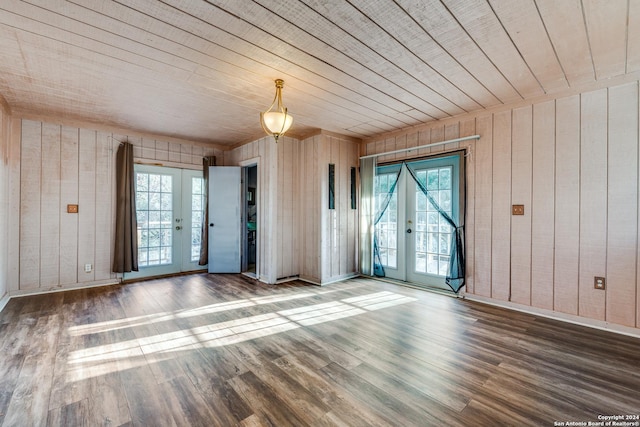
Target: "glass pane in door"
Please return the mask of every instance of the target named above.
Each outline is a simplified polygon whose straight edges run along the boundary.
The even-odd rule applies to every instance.
[[[449,262],[450,246],[452,229],[418,186],[415,186],[415,216],[416,220],[414,273],[425,273],[440,276],[446,276]],[[452,166],[441,167],[424,169],[416,172],[417,178],[428,190],[435,203],[450,216],[452,216],[452,199],[453,195],[452,176]]]
[[[190,258],[191,262],[198,262],[200,257],[201,236],[202,224],[204,213],[204,190],[204,180],[200,177],[191,177],[191,227],[190,234],[191,238],[190,253]]]
[[[377,241],[382,265],[385,267],[397,268],[398,264],[398,192],[396,191],[392,195],[387,209],[376,226]],[[376,211],[379,212],[384,202],[389,195],[391,188],[398,173],[394,172],[392,173],[383,173],[376,175],[374,184],[376,205]]]
[[[173,260],[173,176],[159,173],[136,172],[136,203],[138,239],[138,259],[139,267],[159,266],[172,264]]]

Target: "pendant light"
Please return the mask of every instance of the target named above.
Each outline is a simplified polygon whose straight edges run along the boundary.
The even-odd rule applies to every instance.
[[[279,137],[283,135],[291,126],[294,118],[287,112],[287,108],[282,103],[282,93],[281,93],[284,83],[282,79],[275,80],[276,91],[274,99],[272,103],[266,112],[260,113],[261,125],[266,133],[274,137],[276,144]]]

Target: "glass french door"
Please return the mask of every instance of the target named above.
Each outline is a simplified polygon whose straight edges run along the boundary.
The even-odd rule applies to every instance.
[[[454,230],[441,216],[434,205],[427,199],[409,173],[405,169],[400,175],[395,193],[392,197],[388,208],[376,226],[380,256],[387,277],[422,285],[450,290],[445,283],[450,257],[451,243],[454,236]],[[458,224],[460,213],[460,186],[462,181],[460,175],[460,155],[450,156],[412,162],[411,166],[418,180],[426,187],[436,203]],[[390,165],[377,167],[375,186],[376,199],[379,203],[388,193],[401,165]]]
[[[156,276],[203,269],[203,267],[198,265],[200,250],[200,233],[204,207],[203,203],[204,185],[201,171],[187,170],[156,166],[136,165],[135,169],[138,248],[138,259],[139,271],[125,274],[125,279]]]

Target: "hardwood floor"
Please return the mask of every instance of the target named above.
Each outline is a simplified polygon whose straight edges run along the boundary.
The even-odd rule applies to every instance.
[[[368,279],[355,279],[318,288],[298,281],[282,285],[266,285],[240,275],[199,275],[12,299],[0,315],[0,425],[5,426],[165,426],[332,426],[497,426],[554,426],[554,422],[599,421],[598,415],[640,415],[640,340]]]

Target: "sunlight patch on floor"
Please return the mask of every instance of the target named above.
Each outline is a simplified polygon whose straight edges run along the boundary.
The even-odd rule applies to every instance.
[[[67,381],[72,382],[132,368],[174,357],[176,353],[180,352],[231,345],[304,327],[337,320],[388,307],[413,302],[417,299],[390,292],[378,292],[376,293],[246,317],[170,332],[97,346],[71,352],[68,357]],[[118,320],[90,325],[81,325],[69,328],[70,334],[76,336],[108,330],[127,328],[142,324],[204,315],[221,311],[230,310],[261,304],[297,299],[294,294],[270,297],[261,297],[205,306],[194,309]],[[300,299],[315,295],[314,293],[297,294]]]

